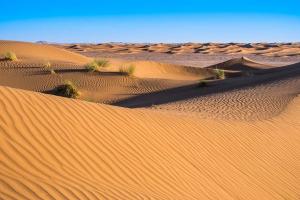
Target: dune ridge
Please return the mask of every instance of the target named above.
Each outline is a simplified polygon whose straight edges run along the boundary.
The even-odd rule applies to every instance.
[[[65,50],[60,48],[55,47],[51,45],[43,44],[39,44],[27,42],[13,41],[0,40],[0,55],[10,51],[15,53],[19,59],[32,61],[33,59],[35,62],[40,61],[54,61],[74,63],[85,63],[89,61],[91,59],[82,55],[68,51]]]
[[[35,93],[0,86],[0,108],[3,112],[0,119],[1,152],[1,183],[0,192],[1,198],[8,199],[194,199],[263,199],[299,199],[299,167],[300,139],[299,133],[300,129],[300,97],[295,98],[279,116],[265,121],[258,121],[253,123],[220,121],[189,117],[184,118],[156,113],[152,111],[141,111],[96,104]]]
[[[237,70],[241,71],[246,70],[250,70],[265,69],[272,68],[273,66],[265,64],[259,63],[255,61],[243,56],[244,57],[233,59],[231,59],[227,61],[213,65],[206,67],[209,68],[217,68],[227,70]]]
[[[248,120],[258,120],[271,118],[279,114],[293,98],[300,93],[300,62],[292,65],[274,68],[256,68],[244,67],[240,59],[234,59],[218,65],[218,69],[238,69],[241,74],[250,70],[251,73],[240,77],[230,78],[223,80],[214,80],[207,82],[207,86],[199,87],[197,83],[189,84],[156,92],[152,92],[145,94],[129,98],[115,103],[114,105],[122,106],[132,108],[149,108],[162,111],[166,111],[177,114],[192,115],[200,115],[203,117],[225,119]],[[233,72],[225,70],[226,76]],[[256,62],[251,62],[251,64],[257,66]],[[209,68],[214,70],[215,66]]]

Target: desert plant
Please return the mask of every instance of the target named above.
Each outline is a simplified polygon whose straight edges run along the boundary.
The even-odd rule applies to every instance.
[[[56,95],[70,98],[77,98],[80,94],[76,86],[70,81],[65,81],[65,83],[64,84],[57,87],[56,87],[55,91],[54,91]]]
[[[135,71],[135,66],[133,65],[131,65],[127,67],[121,67],[119,68],[119,72],[127,76],[133,76],[133,75]]]
[[[56,73],[53,68],[52,70],[51,68],[50,73],[51,74],[56,74]]]
[[[13,61],[17,61],[18,60],[16,54],[13,52],[7,52],[6,54],[5,52],[4,59],[6,60]]]
[[[44,65],[44,67],[48,72],[49,70],[50,74],[56,74],[56,73],[52,67],[50,66],[52,66],[50,62],[46,62]]]
[[[50,62],[46,62],[44,65],[45,70],[46,69],[50,69],[51,67],[51,63]]]
[[[219,79],[225,79],[225,71],[221,69],[214,69],[214,73],[216,78]]]
[[[105,68],[109,66],[109,61],[105,60],[98,59],[94,59],[92,62],[88,63],[85,67],[87,70],[91,72],[100,71],[101,68]]]
[[[90,62],[92,63],[88,63],[85,67],[89,72],[93,72],[98,71],[98,67],[96,63],[94,62]]]
[[[105,68],[109,66],[109,61],[107,60],[96,59],[95,58],[94,63],[95,61],[100,68]]]

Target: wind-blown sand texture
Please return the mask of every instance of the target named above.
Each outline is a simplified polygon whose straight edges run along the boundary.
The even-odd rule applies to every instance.
[[[220,69],[224,68],[227,80],[214,80],[213,65],[202,68],[193,68],[185,66],[144,61],[134,62],[137,68],[135,77],[127,77],[117,72],[117,66],[133,62],[111,59],[111,66],[103,72],[90,74],[84,70],[84,64],[90,61],[89,58],[46,45],[25,43],[20,43],[23,48],[29,50],[22,54],[19,61],[0,61],[0,199],[202,199],[300,199],[300,191],[300,64],[295,64],[279,67],[256,62],[247,58],[234,59],[218,65]],[[93,101],[108,103],[131,108],[125,108],[54,96],[35,92],[46,92],[66,79],[70,79],[77,84],[82,94],[81,99],[94,98]],[[46,60],[50,60],[58,74],[48,74],[42,66],[44,57],[29,54],[37,47],[41,51],[48,52]],[[5,52],[8,44],[14,53],[19,50],[19,42],[1,41],[0,52]],[[209,80],[207,87],[197,87],[199,78]],[[55,54],[62,56],[56,59]]]

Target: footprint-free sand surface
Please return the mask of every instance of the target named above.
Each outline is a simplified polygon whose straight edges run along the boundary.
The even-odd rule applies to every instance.
[[[19,57],[18,61],[0,60],[0,199],[189,199],[300,199],[300,67],[298,63],[281,66],[242,57],[200,68],[170,63],[161,63],[154,61],[138,61],[109,58],[110,66],[101,72],[87,72],[84,66],[92,58],[49,45],[6,41],[0,41],[0,55],[11,50]],[[81,94],[77,100],[52,95],[51,90],[66,80],[71,80],[78,88]],[[126,76],[118,72],[119,66],[135,65],[136,69],[134,76]],[[226,79],[215,79],[214,69],[224,69]],[[52,74],[44,68],[45,62],[50,62],[56,74]],[[207,85],[198,87],[199,79],[206,80]]]

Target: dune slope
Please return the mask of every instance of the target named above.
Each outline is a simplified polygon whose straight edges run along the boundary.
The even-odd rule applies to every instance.
[[[233,59],[220,63],[207,67],[208,68],[215,68],[227,70],[235,70],[240,71],[249,70],[253,70],[270,68],[273,67],[269,65],[256,62],[246,57],[240,57],[242,58],[237,58]]]
[[[279,114],[293,98],[300,93],[300,62],[292,65],[268,69],[259,69],[252,75],[233,78],[229,78],[224,80],[216,80],[208,82],[206,86],[199,86],[194,83],[178,87],[136,96],[131,98],[125,99],[115,103],[115,105],[133,108],[146,108],[157,109],[161,111],[191,115],[200,115],[207,118],[229,119],[246,120],[258,120],[271,118]]]
[[[1,55],[7,52],[14,52],[17,56],[19,59],[24,60],[45,61],[55,61],[75,63],[85,63],[89,61],[90,59],[82,55],[61,49],[50,45],[42,44],[31,43],[27,42],[11,41],[0,40],[0,55]]]
[[[196,199],[258,199],[299,199],[300,195],[299,159],[300,151],[300,97],[295,98],[279,116],[265,121],[247,122],[211,120],[198,118],[170,116],[149,111],[132,110],[68,99],[0,86],[0,182],[0,199],[7,199]]]
[[[6,52],[11,51],[15,52],[19,60],[17,61],[0,60],[0,85],[35,91],[47,92],[69,80],[73,82],[78,88],[82,94],[79,98],[91,101],[105,103],[109,103],[119,101],[137,95],[171,88],[189,84],[203,78],[211,77],[212,73],[209,70],[178,65],[145,61],[134,61],[130,62],[122,60],[113,59],[109,59],[109,66],[100,72],[90,73],[85,69],[85,64],[92,60],[90,58],[49,45],[9,41],[0,41],[0,57]],[[129,77],[118,72],[121,67],[125,68],[132,65],[135,66],[134,77]],[[51,64],[50,68],[54,70],[55,74],[51,74],[49,69],[44,67],[47,62]]]

